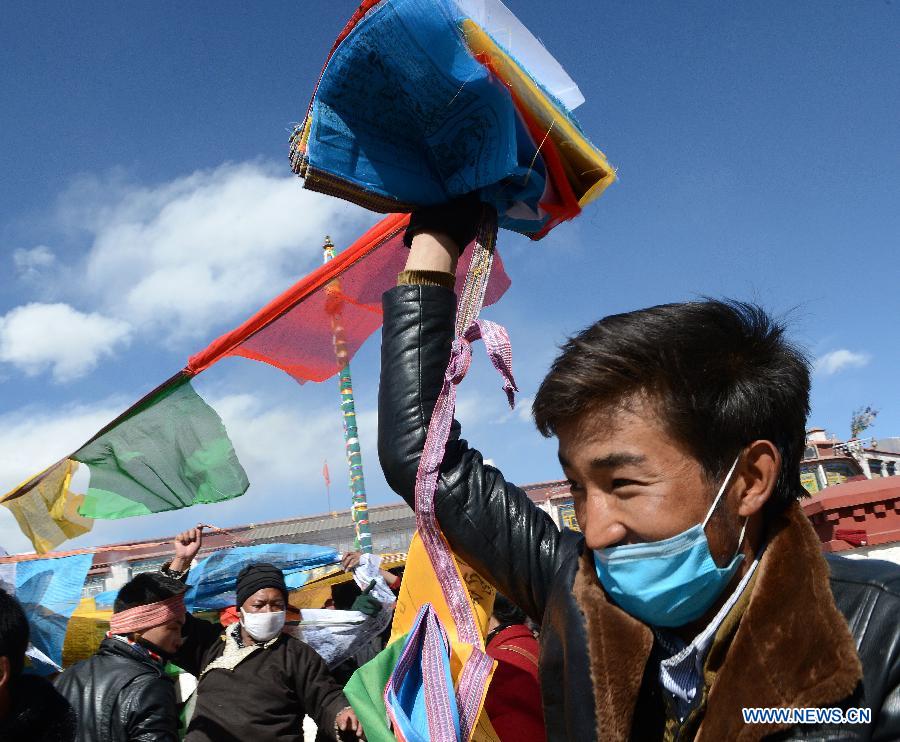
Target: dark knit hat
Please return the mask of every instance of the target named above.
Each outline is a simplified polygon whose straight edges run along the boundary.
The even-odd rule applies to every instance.
[[[236,589],[236,605],[240,607],[251,596],[260,589],[273,588],[280,590],[287,601],[287,588],[282,571],[270,563],[256,563],[249,565],[242,569],[237,578]]]

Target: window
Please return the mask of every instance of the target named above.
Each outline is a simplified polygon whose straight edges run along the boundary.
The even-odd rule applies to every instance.
[[[567,528],[574,531],[581,531],[575,515],[574,506],[571,502],[562,504],[558,507],[559,527],[562,529]]]
[[[800,475],[800,480],[801,484],[810,494],[814,494],[819,491],[819,483],[814,469],[801,468]]]
[[[169,560],[164,559],[162,560],[158,560],[130,565],[131,578],[139,574],[158,571],[161,566]]]
[[[879,477],[884,476],[882,466],[883,461],[876,459],[869,459],[868,463],[872,477]]]
[[[858,473],[851,469],[849,465],[838,462],[825,464],[827,486],[831,486],[843,483],[851,476]]]

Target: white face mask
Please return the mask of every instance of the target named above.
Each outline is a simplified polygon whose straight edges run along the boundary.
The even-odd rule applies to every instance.
[[[275,638],[282,630],[285,624],[286,616],[285,611],[272,612],[246,613],[242,607],[240,611],[242,625],[252,638],[258,641],[265,642]]]

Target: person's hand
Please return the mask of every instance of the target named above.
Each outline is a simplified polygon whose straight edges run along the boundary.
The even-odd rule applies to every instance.
[[[176,572],[181,572],[187,570],[202,545],[202,525],[178,534],[173,541],[175,555],[168,568]]]
[[[486,208],[475,193],[470,194],[447,203],[419,208],[412,213],[404,238],[405,244],[411,248],[405,270],[432,271],[454,273],[459,255],[475,237]]]
[[[354,732],[357,738],[365,739],[364,732],[362,724],[351,707],[347,707],[338,713],[335,720],[335,735],[339,740],[344,732]]]
[[[342,569],[346,572],[351,572],[356,569],[360,562],[362,554],[360,551],[352,551],[345,553],[341,560]]]

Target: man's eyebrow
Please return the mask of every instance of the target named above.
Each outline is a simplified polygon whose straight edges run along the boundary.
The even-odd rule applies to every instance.
[[[639,465],[646,462],[646,458],[644,455],[619,452],[617,453],[612,453],[603,457],[593,459],[590,463],[591,468],[614,468],[619,466],[634,465]],[[560,453],[558,453],[560,465],[564,468],[570,468],[570,464],[566,458]]]
[[[594,459],[590,463],[591,468],[595,469],[602,468],[613,468],[630,465],[639,465],[646,462],[646,457],[643,455],[620,452],[622,453],[612,453],[606,456]]]

